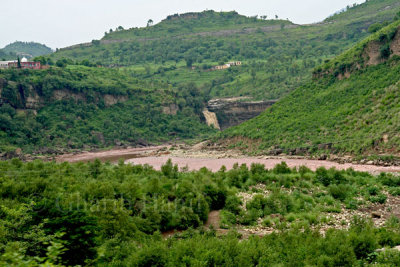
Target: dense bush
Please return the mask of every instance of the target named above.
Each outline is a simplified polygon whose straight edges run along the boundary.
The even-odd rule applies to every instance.
[[[335,207],[344,205],[352,198],[366,193],[372,197],[381,194],[375,188],[385,188],[387,181],[381,177],[393,177],[382,174],[380,178],[353,171],[321,170],[315,173],[303,167],[298,170],[283,168],[285,162],[268,171],[261,165],[254,165],[249,169],[245,166],[213,173],[205,169],[194,172],[178,172],[170,160],[158,172],[148,166],[116,165],[104,164],[97,160],[91,163],[60,164],[37,161],[26,163],[15,160],[0,162],[0,258],[0,265],[20,265],[28,262],[33,265],[41,263],[75,265],[123,266],[176,265],[183,262],[187,264],[243,266],[284,264],[299,265],[322,265],[327,266],[367,264],[375,261],[394,264],[399,260],[395,253],[385,258],[373,251],[383,246],[395,246],[400,244],[399,219],[392,217],[383,228],[377,229],[368,221],[358,218],[354,219],[349,230],[330,230],[324,235],[310,229],[328,221],[321,216],[321,212],[330,210],[336,213]],[[208,230],[201,227],[207,220],[209,211],[221,208],[221,226],[230,230],[242,225],[256,225],[261,220],[265,226],[272,227],[280,230],[263,238],[253,237],[243,240],[234,232],[217,237],[214,229]],[[243,200],[236,195],[239,190],[255,193],[242,209]],[[325,174],[345,183],[333,182],[326,186],[320,183],[321,172]],[[160,234],[172,230],[187,230],[166,241]],[[232,185],[231,178],[238,175],[247,179],[238,179]],[[266,188],[259,192],[261,184]]]

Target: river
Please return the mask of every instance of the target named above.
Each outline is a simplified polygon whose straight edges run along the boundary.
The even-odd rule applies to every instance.
[[[400,166],[391,166],[387,167],[381,166],[355,164],[349,163],[341,164],[336,162],[323,160],[315,160],[299,158],[271,157],[266,158],[239,156],[230,157],[224,154],[223,159],[215,153],[202,151],[201,153],[184,153],[176,150],[170,153],[169,146],[153,147],[124,149],[119,149],[107,151],[95,152],[86,152],[78,154],[69,154],[60,156],[55,160],[58,162],[85,162],[92,161],[97,158],[104,162],[108,161],[116,163],[120,158],[127,163],[144,165],[148,164],[159,170],[164,163],[169,159],[180,168],[186,168],[189,170],[198,170],[204,167],[214,172],[219,170],[224,165],[228,170],[232,169],[235,163],[241,164],[245,164],[250,167],[252,163],[264,164],[266,168],[270,169],[283,161],[287,163],[290,168],[304,166],[314,170],[320,167],[331,168],[333,167],[340,170],[352,168],[357,171],[363,171],[376,174],[382,172],[387,172],[400,173]]]

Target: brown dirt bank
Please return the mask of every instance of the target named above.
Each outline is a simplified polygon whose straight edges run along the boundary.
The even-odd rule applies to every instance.
[[[104,162],[108,161],[113,162],[117,162],[120,158],[125,160],[134,158],[139,157],[143,157],[147,156],[154,155],[157,150],[157,156],[161,153],[158,151],[169,148],[165,146],[157,146],[155,147],[132,148],[124,149],[117,149],[105,151],[95,152],[85,152],[74,154],[67,154],[59,156],[56,159],[57,162],[85,162],[92,161],[98,159]]]

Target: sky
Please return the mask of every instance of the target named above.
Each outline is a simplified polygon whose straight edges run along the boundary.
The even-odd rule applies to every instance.
[[[54,49],[90,41],[94,39],[101,39],[110,28],[114,29],[119,26],[126,28],[145,26],[150,18],[156,23],[172,14],[190,12],[198,12],[206,10],[225,11],[236,11],[243,15],[251,16],[258,15],[266,15],[271,18],[277,15],[281,18],[290,20],[295,23],[304,24],[318,22],[348,5],[364,2],[366,0],[110,0],[0,0],[1,13],[0,20],[0,48],[15,41],[33,41],[45,44]]]

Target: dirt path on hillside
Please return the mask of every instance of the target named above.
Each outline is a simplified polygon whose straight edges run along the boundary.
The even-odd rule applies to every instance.
[[[213,227],[211,228],[215,229],[215,230],[220,228],[220,211],[211,211],[208,216],[208,219],[206,223],[205,222],[205,227],[208,228]]]
[[[204,167],[214,172],[218,171],[224,165],[228,170],[232,169],[235,163],[241,164],[245,164],[249,167],[254,163],[262,164],[269,169],[284,161],[292,168],[302,166],[306,166],[315,171],[318,167],[333,168],[341,170],[352,168],[357,171],[363,171],[375,174],[382,172],[387,172],[400,173],[400,166],[389,166],[389,167],[370,165],[365,165],[348,163],[342,164],[332,161],[318,160],[314,160],[302,158],[280,157],[251,157],[232,151],[225,151],[203,150],[201,144],[193,146],[189,147],[183,145],[173,146],[169,145],[152,147],[121,149],[117,149],[108,151],[94,152],[85,152],[78,154],[68,154],[60,156],[56,158],[56,162],[85,162],[92,161],[98,158],[103,162],[109,161],[115,163],[122,158],[126,163],[139,164],[148,164],[159,170],[164,163],[169,159],[180,168],[186,168],[191,171],[200,169]]]

